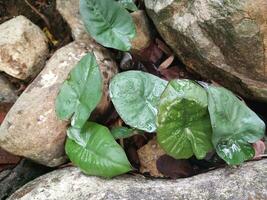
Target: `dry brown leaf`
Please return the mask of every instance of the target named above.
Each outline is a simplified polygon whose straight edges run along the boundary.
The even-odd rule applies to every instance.
[[[172,51],[164,42],[157,38],[156,41],[156,43],[161,50],[167,55],[171,55],[172,53]]]
[[[160,64],[159,69],[160,70],[166,69],[171,65],[174,60],[174,55],[172,55],[168,57],[165,61]]]
[[[137,151],[140,162],[140,172],[143,173],[149,173],[151,176],[156,177],[164,177],[164,175],[159,172],[157,168],[156,161],[157,163],[158,158],[165,154],[166,154],[162,148],[159,145],[156,140],[156,137],[155,137],[151,140],[145,145]]]

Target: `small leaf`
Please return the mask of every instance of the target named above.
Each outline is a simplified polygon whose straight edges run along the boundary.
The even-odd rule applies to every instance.
[[[103,46],[108,47],[114,48],[122,51],[126,51],[130,50],[131,46],[130,40],[134,38],[136,33],[135,25],[130,14],[116,2],[113,0],[80,0],[80,13],[83,21],[87,30],[94,39]]]
[[[111,131],[111,133],[116,140],[118,139],[127,138],[132,136],[136,134],[136,130],[135,132],[134,129],[132,129],[125,127],[115,127],[117,128],[113,128]]]
[[[114,139],[107,128],[103,126],[96,123],[91,122],[87,122],[82,129],[72,128],[74,127],[69,128],[68,133],[68,137],[65,148],[66,152],[70,160],[76,165],[85,173],[89,175],[93,175],[105,177],[110,178],[127,172],[132,169],[124,151],[118,143]]]
[[[225,88],[212,86],[205,86],[208,93],[208,106],[213,132],[212,141],[218,155],[230,165],[235,165],[240,164],[246,160],[253,159],[255,152],[251,144],[257,141],[263,137],[265,132],[265,125],[263,121],[251,110],[231,92]]]
[[[177,159],[186,159],[194,155],[199,159],[203,159],[210,150],[212,150],[211,137],[212,132],[207,105],[207,95],[204,89],[192,81],[188,80],[172,80],[168,85],[161,97],[159,107],[159,112],[157,118],[157,139],[161,147],[165,150],[167,154]]]
[[[109,88],[110,96],[115,108],[125,123],[132,127],[149,132],[154,132],[156,129],[156,123],[157,107],[159,102],[160,96],[165,88],[167,84],[167,82],[153,75],[144,72],[138,71],[128,71],[119,74],[114,77],[111,82]]]
[[[92,112],[101,100],[102,92],[102,80],[100,71],[94,55],[92,54],[88,54],[83,57],[70,73],[68,80],[65,81],[62,86],[56,100],[56,112],[58,117],[63,120],[69,120],[72,116],[71,125],[78,128],[81,128],[87,120]]]
[[[130,11],[137,11],[138,9],[134,2],[132,1],[134,0],[117,0],[117,2],[121,4],[124,8]]]

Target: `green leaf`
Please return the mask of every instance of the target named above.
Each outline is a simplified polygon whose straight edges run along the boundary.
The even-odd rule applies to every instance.
[[[135,25],[130,14],[122,7],[121,7],[119,3],[113,0],[80,0],[80,13],[83,21],[87,30],[94,39],[103,46],[108,47],[114,48],[122,51],[126,51],[130,50],[131,46],[130,40],[134,38],[136,33]]]
[[[124,8],[130,11],[137,11],[138,9],[134,2],[132,1],[134,0],[117,0],[117,2],[121,4]]]
[[[212,132],[207,105],[207,95],[204,89],[192,81],[188,80],[172,80],[168,85],[161,97],[159,107],[159,112],[157,118],[157,140],[161,147],[171,156],[177,159],[186,159],[194,155],[199,159],[204,158],[207,153],[212,150],[211,137]]]
[[[113,128],[111,131],[111,133],[116,140],[119,139],[127,138],[132,136],[138,134],[138,130],[137,132],[135,129],[124,127],[115,127],[117,128]]]
[[[112,80],[109,87],[110,96],[115,108],[120,116],[126,124],[137,129],[142,130],[149,132],[154,132],[156,129],[156,123],[157,107],[159,102],[160,96],[167,85],[166,81],[155,76],[144,72],[138,71],[128,71],[116,75]]]
[[[63,120],[69,120],[72,116],[71,125],[75,127],[80,128],[85,124],[91,113],[95,108],[101,100],[102,92],[102,80],[100,71],[94,55],[92,53],[84,56],[69,74],[69,78],[64,82],[57,97],[56,102],[56,112],[58,117]]]
[[[85,173],[89,175],[93,175],[105,177],[110,178],[127,172],[131,170],[132,168],[128,160],[124,151],[118,143],[116,143],[109,130],[105,127],[96,123],[91,122],[87,122],[82,129],[72,128],[74,127],[69,128],[68,133],[68,138],[65,147],[66,153],[71,161],[81,169]]]
[[[231,92],[225,88],[212,86],[205,86],[208,93],[208,106],[213,132],[212,141],[218,155],[223,159],[230,165],[235,165],[240,164],[246,160],[253,158],[255,152],[251,144],[257,141],[263,137],[265,132],[265,125],[263,121],[251,110]]]

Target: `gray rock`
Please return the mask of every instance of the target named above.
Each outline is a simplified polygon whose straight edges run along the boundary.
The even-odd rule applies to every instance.
[[[3,103],[14,103],[16,101],[17,97],[16,92],[15,94],[15,89],[8,81],[4,76],[0,74],[0,104]]]
[[[29,20],[23,16],[18,16],[0,25],[0,71],[3,71],[8,74],[19,79],[23,79],[24,80],[35,76],[43,68],[44,64],[49,52],[48,50],[48,46],[46,37],[39,27],[34,24]]]
[[[131,14],[136,27],[136,36],[131,42],[132,46],[131,51],[133,52],[137,52],[137,53],[143,50],[150,45],[150,44],[153,40],[153,35],[152,30],[153,30],[149,20],[144,10],[139,10],[132,13]]]
[[[72,36],[74,40],[85,39],[89,38],[90,37],[86,31],[83,23],[80,16],[79,9],[79,1],[75,0],[56,0],[56,7],[59,12],[70,27],[71,29]]]
[[[101,103],[99,104],[95,113],[99,113],[103,114],[110,106],[110,101],[107,89],[109,80],[117,71],[117,66],[112,60],[108,52],[98,45],[91,41],[74,42],[58,50],[50,59],[43,70],[21,95],[7,115],[0,128],[0,146],[7,151],[13,154],[26,157],[44,165],[51,166],[58,166],[66,161],[64,148],[64,144],[66,135],[66,130],[68,122],[61,121],[56,117],[55,108],[55,100],[61,85],[68,75],[70,71],[80,59],[83,56],[88,52],[94,52],[102,73],[104,82],[103,87],[104,92]]]
[[[8,200],[58,200],[62,199],[75,200],[77,199],[82,200],[116,200],[120,199],[139,200],[186,200],[233,200],[256,199],[267,199],[267,160],[247,163],[240,167],[234,168],[229,167],[212,171],[189,178],[173,180],[159,179],[147,179],[140,176],[123,176],[109,180],[105,180],[100,178],[85,176],[76,168],[72,167],[58,170],[38,178],[21,188],[12,195]]]
[[[145,0],[145,4],[147,9],[148,14],[153,21],[161,35],[166,42],[184,63],[188,67],[205,77],[218,82],[224,86],[246,97],[267,102],[267,50],[267,28],[266,24],[267,18],[267,1],[263,0],[248,0],[232,1],[210,0],[197,0],[191,1],[183,0],[179,1],[173,0]]]

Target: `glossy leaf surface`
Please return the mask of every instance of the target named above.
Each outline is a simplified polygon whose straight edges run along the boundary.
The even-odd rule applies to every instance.
[[[160,96],[167,85],[166,81],[155,76],[144,72],[138,71],[129,71],[118,74],[114,77],[111,82],[109,88],[110,96],[115,108],[125,123],[132,127],[149,132],[154,132],[156,129],[156,123],[157,107],[159,102]]]
[[[236,165],[253,158],[255,153],[253,148],[251,144],[256,142],[264,136],[265,130],[265,125],[263,121],[250,109],[246,106],[244,102],[240,101],[232,92],[222,87],[206,86],[208,94],[208,100],[210,117],[213,131],[212,141],[218,155],[223,159],[230,165]]]
[[[192,81],[188,80],[172,80],[168,85],[161,97],[159,107],[159,112],[157,118],[157,139],[161,147],[165,150],[167,154],[177,159],[186,159],[194,155],[199,159],[203,159],[208,152],[212,150],[211,137],[212,132],[207,105],[207,95],[204,89]]]
[[[130,50],[131,46],[130,40],[134,38],[136,33],[135,26],[132,19],[130,14],[122,7],[121,7],[119,3],[113,0],[80,0],[80,13],[83,21],[85,25],[86,29],[95,40],[102,45],[106,47],[114,48],[122,51],[126,51]]]
[[[75,127],[80,128],[85,124],[91,113],[95,108],[101,100],[102,92],[102,79],[99,67],[93,54],[88,54],[83,57],[70,73],[68,78],[63,84],[57,97],[56,102],[56,112],[58,117],[63,120],[67,120],[71,118],[71,125]]]
[[[65,148],[67,154],[71,161],[81,169],[85,173],[89,175],[93,175],[105,177],[110,178],[127,172],[132,169],[130,164],[123,149],[114,139],[109,130],[105,127],[96,123],[91,122],[87,122],[82,129],[73,128],[69,128],[68,133],[68,137]]]

